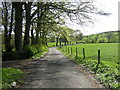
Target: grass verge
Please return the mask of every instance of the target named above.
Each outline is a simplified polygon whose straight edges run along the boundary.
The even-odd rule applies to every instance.
[[[43,57],[48,51],[48,49],[45,50],[32,56],[31,58],[33,59],[37,59]]]
[[[18,84],[22,83],[22,78],[24,73],[19,69],[11,68],[2,68],[2,87],[3,89],[12,88],[11,85],[12,82],[16,82],[16,84]]]

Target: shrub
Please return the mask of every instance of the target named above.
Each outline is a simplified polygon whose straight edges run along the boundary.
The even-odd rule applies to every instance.
[[[26,56],[26,58],[28,58],[32,56],[37,53],[37,50],[34,45],[29,46],[31,45],[24,47],[23,50],[25,52]]]
[[[38,53],[45,51],[47,48],[46,46],[37,44],[35,45],[30,45],[23,48],[22,52],[15,51],[5,52],[7,51],[3,52],[2,57],[2,59],[3,61],[8,60],[12,60],[21,59],[25,59],[29,58]]]
[[[25,52],[21,52],[15,51],[14,52],[12,51],[6,52],[6,51],[2,53],[2,59],[3,61],[8,60],[13,60],[20,59],[24,59],[26,56]],[[22,56],[22,57],[21,58],[21,56]]]
[[[32,45],[30,46],[24,47],[24,51],[26,55],[26,58],[29,58],[38,53],[45,51],[47,48],[46,46],[39,44],[41,45],[37,44],[36,45]]]

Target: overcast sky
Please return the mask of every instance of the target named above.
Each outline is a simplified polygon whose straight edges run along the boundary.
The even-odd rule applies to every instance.
[[[102,32],[110,31],[114,31],[118,30],[118,4],[119,0],[95,0],[95,3],[98,9],[101,9],[105,11],[106,12],[111,13],[111,15],[109,16],[98,16],[100,15],[95,16],[95,20],[93,25],[91,24],[90,24],[87,26],[81,27],[83,26],[77,25],[72,23],[69,25],[68,26],[75,29],[80,29],[82,31],[84,35],[88,35]]]

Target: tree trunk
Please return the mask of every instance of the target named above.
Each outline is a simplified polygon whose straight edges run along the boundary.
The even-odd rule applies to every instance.
[[[22,49],[22,3],[20,2],[16,2],[15,5],[15,31],[14,29],[15,35],[15,45],[16,51],[20,51],[21,53]]]
[[[36,31],[36,35],[35,40],[35,44],[38,44],[39,36],[39,34],[37,33],[39,33],[37,29]]]
[[[60,44],[61,47],[61,38],[59,38]]]
[[[39,9],[39,1],[38,3],[37,10],[38,8],[37,17],[38,20],[37,21],[37,26],[36,33],[35,44],[38,44],[39,36],[39,20],[40,16]]]
[[[7,50],[8,42],[8,27],[7,29],[8,24],[7,19],[8,21],[7,16],[8,18],[8,12],[6,4],[6,1],[5,3],[5,9],[4,7],[5,11],[4,19],[5,17],[4,27],[5,31],[4,32],[5,46],[6,51]]]
[[[58,44],[59,38],[57,36],[56,41],[56,46],[58,46]]]
[[[27,2],[29,3],[25,5],[26,15],[26,26],[25,31],[24,44],[22,45],[26,46],[29,45],[29,33],[30,29],[31,19],[30,15],[32,2]]]
[[[77,35],[76,38],[76,44],[78,44],[77,39]]]
[[[47,36],[45,34],[45,45],[48,46],[47,41]]]
[[[33,25],[32,23],[31,34],[31,44],[35,44],[35,40],[33,32]]]
[[[9,39],[8,34],[8,14],[7,3],[5,2],[2,3],[3,7],[3,12],[2,10],[3,15],[2,16],[4,29],[4,38],[5,50],[8,51],[9,51],[9,46],[8,37]]]
[[[14,5],[14,3],[12,3],[11,15],[11,19],[10,26],[8,39],[9,51],[13,50],[12,49],[11,40],[11,36],[13,23],[13,15],[14,9],[13,11],[14,7],[13,9]]]
[[[65,36],[65,41],[64,45],[67,45],[67,40]]]

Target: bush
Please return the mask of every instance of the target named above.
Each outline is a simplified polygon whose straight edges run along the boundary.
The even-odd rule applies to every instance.
[[[29,58],[38,53],[45,51],[47,48],[46,46],[37,44],[38,45],[30,45],[23,48],[22,52],[15,51],[5,52],[7,51],[3,52],[2,57],[2,59],[3,61],[8,60],[12,60],[21,59],[25,59]]]
[[[30,45],[32,46],[27,46],[23,48],[24,53],[25,51],[26,57],[27,58],[28,58],[32,56],[37,53],[37,50],[34,45]]]
[[[24,51],[26,55],[26,58],[29,58],[38,53],[45,51],[47,48],[46,46],[37,44],[36,45],[32,45],[30,46],[24,47]]]
[[[21,52],[15,51],[14,52],[12,51],[6,52],[6,51],[2,53],[2,59],[3,61],[10,60],[22,59],[26,58],[26,56],[25,52]]]

